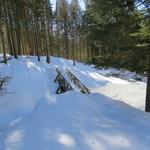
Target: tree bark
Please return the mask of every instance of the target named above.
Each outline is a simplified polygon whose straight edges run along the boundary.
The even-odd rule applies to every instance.
[[[150,43],[149,45],[149,64],[148,73],[147,86],[146,95],[146,99],[145,110],[146,112],[150,112]]]
[[[8,64],[7,63],[6,52],[6,47],[5,43],[4,32],[2,26],[0,26],[0,32],[2,44],[3,52],[3,59],[4,63]]]

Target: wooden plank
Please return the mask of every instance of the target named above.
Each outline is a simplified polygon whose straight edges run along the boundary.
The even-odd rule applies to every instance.
[[[59,86],[56,92],[56,94],[64,93],[65,92],[73,89],[69,82],[67,80],[64,76],[62,72],[59,72],[61,71],[57,68],[56,70],[57,74],[57,76],[54,81],[54,82],[58,82]]]
[[[14,58],[12,57],[8,57],[7,60],[8,61]],[[0,63],[4,63],[4,60],[0,60]]]
[[[88,88],[82,83],[81,82],[73,73],[70,72],[72,71],[67,70],[65,73],[64,70],[59,70],[57,67],[56,72],[57,72],[57,76],[54,81],[54,82],[58,82],[59,86],[56,92],[56,94],[58,94],[62,93],[66,91],[72,90],[73,89],[81,92],[82,93],[90,94],[90,92]]]
[[[66,72],[68,76],[70,79],[71,80],[73,81],[75,85],[79,88],[82,93],[85,93],[90,94],[90,90],[76,77],[73,73],[70,72],[72,71],[67,70],[67,72]]]

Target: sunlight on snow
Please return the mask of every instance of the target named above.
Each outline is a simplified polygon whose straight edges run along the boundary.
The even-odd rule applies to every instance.
[[[89,72],[89,76],[90,76],[96,80],[97,81],[105,80],[115,84],[129,84],[129,82],[118,78],[112,77],[106,77],[94,72]]]
[[[59,134],[58,137],[58,141],[62,144],[68,147],[74,147],[75,146],[75,142],[73,138],[71,136],[67,134]]]
[[[102,134],[98,135],[101,136],[99,137],[106,141],[109,141],[110,144],[121,147],[130,147],[131,145],[129,141],[124,137],[120,135],[111,135]]]
[[[48,90],[47,92],[46,90],[45,98],[46,96],[47,101],[49,104],[57,102],[56,101],[56,96],[51,95]]]
[[[12,132],[6,137],[5,143],[6,149],[7,150],[13,150],[17,148],[18,147],[18,143],[22,140],[23,136],[23,134],[21,130],[17,130]]]
[[[10,122],[9,125],[11,127],[15,126],[15,125],[23,119],[23,117],[20,117]]]
[[[131,143],[127,140],[127,138],[121,135],[113,135],[98,133],[94,133],[96,134],[86,135],[85,136],[85,142],[94,150],[106,150],[113,146],[114,147],[121,149],[122,149],[126,148],[131,149],[132,147]]]
[[[27,67],[31,69],[34,68],[40,71],[41,71],[41,68],[36,65],[35,63],[28,61],[27,63]]]

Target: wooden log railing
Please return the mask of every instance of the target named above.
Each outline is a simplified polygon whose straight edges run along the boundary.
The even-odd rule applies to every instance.
[[[11,78],[7,76],[3,77],[0,77],[0,96],[4,95],[7,91],[7,88],[6,87],[8,83],[9,83]]]
[[[81,93],[83,93],[90,94],[90,90],[82,83],[81,82],[73,73],[68,70],[66,71],[68,72],[66,72],[71,81],[73,81],[76,86],[77,86]]]
[[[62,71],[62,73],[57,67],[56,72],[57,72],[57,76],[54,81],[54,82],[58,82],[59,86],[56,92],[56,94],[60,94],[70,90],[74,90],[73,89],[77,91],[80,91],[82,93],[90,94],[90,90],[82,83],[81,82],[71,71],[67,70],[65,71],[67,72]]]
[[[56,72],[57,72],[57,76],[54,81],[54,82],[58,82],[59,86],[56,92],[56,94],[60,94],[70,90],[74,90],[73,89],[72,87],[64,76],[57,67]]]
[[[8,61],[13,59],[13,57],[9,57],[5,60]],[[0,60],[0,63],[4,63],[4,60]]]

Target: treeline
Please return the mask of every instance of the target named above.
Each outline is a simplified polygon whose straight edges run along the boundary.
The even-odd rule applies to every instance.
[[[4,62],[6,62],[6,53],[13,55],[15,59],[20,55],[36,55],[38,60],[40,61],[40,56],[46,56],[47,63],[50,63],[50,56],[56,56],[74,60],[75,65],[75,60],[84,61],[100,66],[124,68],[141,73],[147,72],[148,68],[148,59],[150,35],[150,21],[149,12],[150,2],[146,0],[111,0],[107,1],[103,0],[84,0],[86,10],[81,10],[78,0],[72,0],[68,2],[67,0],[56,0],[56,4],[52,5],[50,0],[0,0],[0,50],[4,55]]]
[[[148,54],[150,50],[150,1],[146,0],[91,0],[87,0],[86,7],[86,13],[85,15],[87,19],[88,25],[87,31],[88,35],[87,35],[90,42],[91,48],[91,58],[90,62],[95,64],[99,66],[113,67],[124,68],[141,73],[147,72],[148,68]]]
[[[45,56],[48,63],[50,62],[50,55],[55,56],[63,57],[75,60],[79,60],[81,61],[87,59],[87,41],[85,36],[84,31],[83,13],[79,5],[78,0],[72,0],[69,4],[67,0],[56,0],[55,6],[52,5],[50,0],[0,0],[0,48],[4,55],[4,62],[7,63],[6,54],[7,53],[14,56],[14,58],[18,58],[18,55],[36,55],[40,62],[40,56]]]

